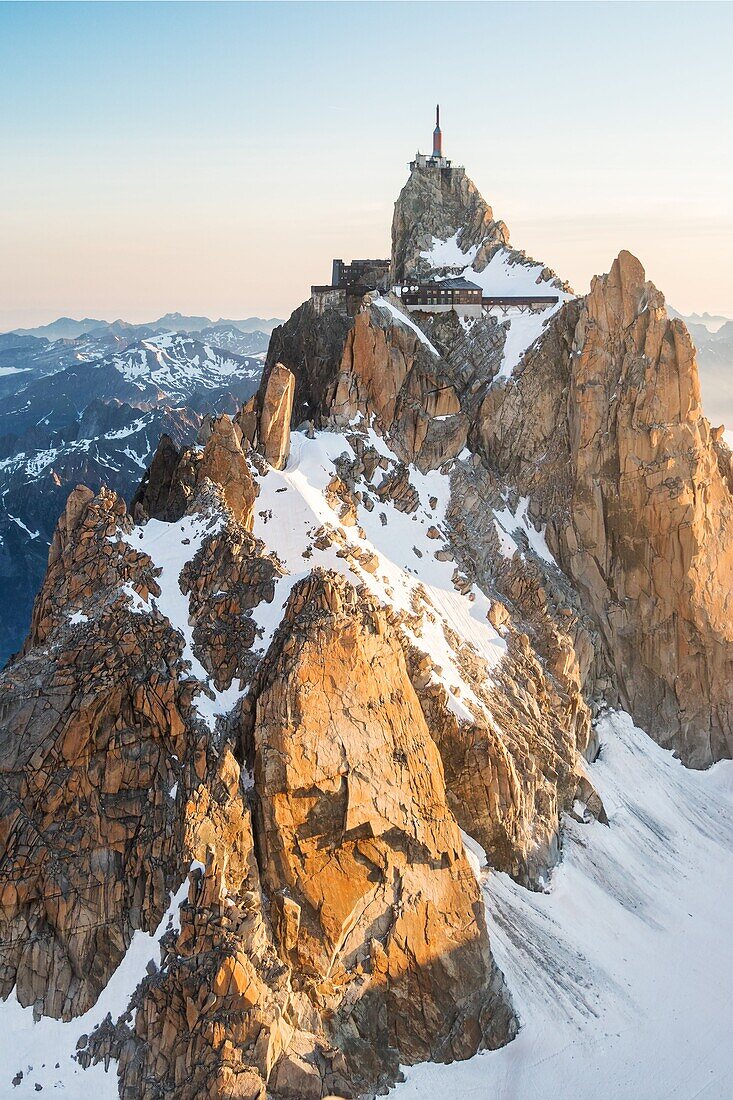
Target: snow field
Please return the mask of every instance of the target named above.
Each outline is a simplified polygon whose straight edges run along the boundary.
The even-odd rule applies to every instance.
[[[626,714],[610,712],[598,723],[602,752],[588,771],[605,804],[610,826],[565,819],[563,857],[545,894],[526,891],[504,874],[483,871],[483,886],[492,950],[504,973],[522,1024],[518,1037],[506,1047],[448,1066],[425,1064],[405,1069],[407,1082],[395,1088],[396,1100],[439,1096],[444,1100],[670,1100],[729,1100],[733,1095],[733,845],[733,762],[720,762],[707,772],[690,771],[634,725]]]

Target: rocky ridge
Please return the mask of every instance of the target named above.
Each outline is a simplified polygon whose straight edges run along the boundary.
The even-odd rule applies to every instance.
[[[82,1064],[117,1060],[121,1097],[309,1097],[373,1095],[396,1081],[400,1063],[463,1058],[510,1040],[517,1029],[509,992],[496,963],[464,833],[482,846],[488,866],[541,890],[561,851],[563,814],[606,821],[586,765],[598,749],[592,719],[607,702],[621,702],[694,765],[730,753],[727,702],[727,574],[714,564],[730,521],[729,455],[700,413],[694,358],[682,324],[668,321],[662,299],[633,258],[623,253],[585,299],[562,302],[527,330],[489,315],[465,325],[450,315],[425,322],[401,311],[399,296],[368,294],[353,317],[306,303],[273,336],[259,392],[236,416],[208,420],[195,447],[162,441],[129,511],[114,493],[76,490],[59,525],[23,655],[0,679],[3,775],[0,793],[2,991],[41,1014],[69,1020],[92,1005],[138,931],[156,929],[188,875],[187,898],[126,1008],[79,1042]],[[470,249],[488,224],[471,189],[463,189],[449,221],[415,228],[415,242],[463,216]]]
[[[605,696],[622,705],[664,745],[675,748],[692,766],[705,766],[732,753],[730,675],[733,656],[730,608],[730,556],[727,552],[733,512],[729,481],[730,451],[703,416],[693,345],[682,321],[668,318],[662,296],[646,278],[640,263],[628,253],[621,253],[608,275],[594,281],[588,298],[558,315],[546,340],[530,352],[508,386],[487,393],[476,426],[476,445],[489,461],[533,500],[537,518],[547,522],[547,540],[595,622],[616,675]]]

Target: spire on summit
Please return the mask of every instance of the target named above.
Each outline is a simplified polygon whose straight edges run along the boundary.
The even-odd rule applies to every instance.
[[[419,168],[433,168],[450,169],[452,166],[452,162],[443,156],[442,137],[442,132],[440,126],[440,109],[439,104],[436,107],[436,124],[433,134],[433,146],[431,155],[423,154],[418,151],[414,159],[410,164],[410,169]]]
[[[433,149],[432,156],[442,158],[442,132],[440,128],[440,110],[439,103],[436,107],[436,125],[433,134]]]

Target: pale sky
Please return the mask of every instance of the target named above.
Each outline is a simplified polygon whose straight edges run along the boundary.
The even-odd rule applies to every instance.
[[[357,4],[0,4],[0,331],[65,315],[146,321],[170,310],[226,317],[287,315],[309,292],[310,283],[329,280],[331,259],[388,255],[392,208],[415,150],[429,148],[435,101],[440,101],[445,153],[463,165],[510,230],[513,244],[549,265],[583,293],[592,275],[607,270],[621,247],[636,253],[669,302],[684,312],[708,310],[733,316],[733,5],[722,3],[373,3]]]

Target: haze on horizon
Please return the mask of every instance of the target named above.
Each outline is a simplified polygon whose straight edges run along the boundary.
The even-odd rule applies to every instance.
[[[729,52],[733,8],[717,4],[472,4],[5,4],[0,5],[0,132],[5,170],[0,178],[0,330],[41,324],[63,315],[147,321],[171,310],[214,317],[285,316],[308,295],[310,283],[329,280],[331,257],[388,256],[392,208],[416,148],[429,147],[435,101],[440,101],[446,155],[461,163],[510,230],[512,241],[585,292],[592,275],[607,270],[621,247],[633,251],[677,310],[733,314],[732,144],[728,130],[733,87]]]

